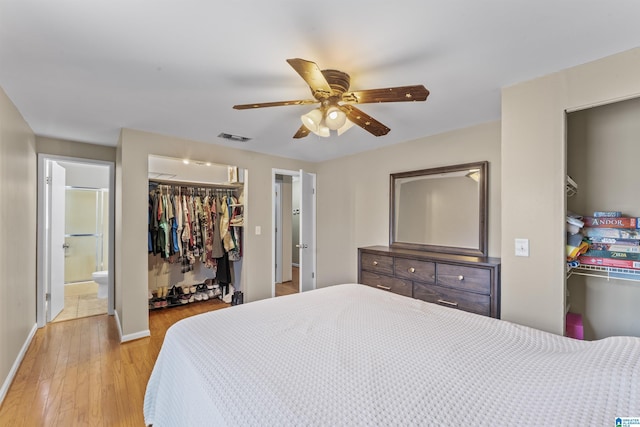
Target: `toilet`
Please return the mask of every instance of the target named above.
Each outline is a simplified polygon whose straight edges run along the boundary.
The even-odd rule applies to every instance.
[[[108,294],[108,271],[97,271],[92,273],[92,280],[98,284],[98,290],[97,297],[101,299],[107,298]]]

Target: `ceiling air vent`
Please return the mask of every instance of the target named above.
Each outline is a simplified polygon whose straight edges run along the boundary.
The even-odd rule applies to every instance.
[[[233,140],[231,141],[245,142],[251,140],[251,138],[242,136],[225,133],[221,133],[217,136],[224,139]]]

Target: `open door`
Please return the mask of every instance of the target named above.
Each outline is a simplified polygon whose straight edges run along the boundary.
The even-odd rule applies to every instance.
[[[51,321],[61,312],[64,307],[65,247],[65,191],[66,173],[65,169],[56,162],[51,161],[50,166],[49,182],[50,194],[49,215],[50,221],[49,225],[50,241],[50,260],[49,264],[50,268],[48,292],[47,290],[49,303],[47,313],[47,322]]]
[[[300,169],[300,217],[299,236],[300,238],[298,246],[299,254],[299,274],[300,292],[311,290],[316,288],[316,279],[315,275],[316,267],[316,215],[315,174],[309,174]]]

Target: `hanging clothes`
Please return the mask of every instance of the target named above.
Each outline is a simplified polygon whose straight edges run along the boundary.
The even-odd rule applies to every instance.
[[[222,216],[220,230],[221,235],[224,247],[227,252],[235,248],[235,244],[229,231],[230,223],[230,219],[229,204],[231,203],[229,197],[225,196],[224,195],[222,203]]]
[[[170,198],[170,202],[172,207],[173,213],[171,228],[172,246],[172,252],[180,254],[180,249],[178,235],[178,216],[179,218],[178,205],[180,205],[176,203],[176,196],[171,194]]]
[[[222,284],[232,284],[233,274],[230,263],[242,258],[242,209],[238,204],[238,199],[233,196],[230,190],[180,186],[176,187],[161,184],[156,186],[151,186],[148,195],[148,251],[170,262],[180,262],[183,274],[192,271],[196,262],[201,261],[206,268],[214,270],[218,281]]]
[[[149,253],[153,253],[153,246],[152,227],[153,205],[153,197],[151,193],[149,193],[148,200],[148,251]]]
[[[232,283],[231,271],[229,259],[226,252],[222,257],[217,260],[216,279],[220,284],[227,285]]]
[[[212,214],[212,218],[214,225],[214,232],[212,238],[212,257],[217,259],[222,257],[224,255],[225,251],[222,240],[222,227],[221,220],[222,222],[222,217],[221,213],[223,212],[222,203],[222,197],[217,197],[214,202],[215,210]]]
[[[215,198],[207,196],[205,200],[204,206],[205,218],[207,226],[207,232],[205,240],[205,266],[208,268],[215,268],[217,265],[217,260],[213,256],[213,238],[216,231],[214,226],[215,204]]]

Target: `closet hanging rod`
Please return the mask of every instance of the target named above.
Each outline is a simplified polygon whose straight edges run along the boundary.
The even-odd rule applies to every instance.
[[[205,188],[222,189],[236,189],[241,188],[245,185],[242,183],[220,184],[206,183],[202,182],[184,181],[160,180],[154,179],[150,179],[149,184],[163,185],[183,187]]]

